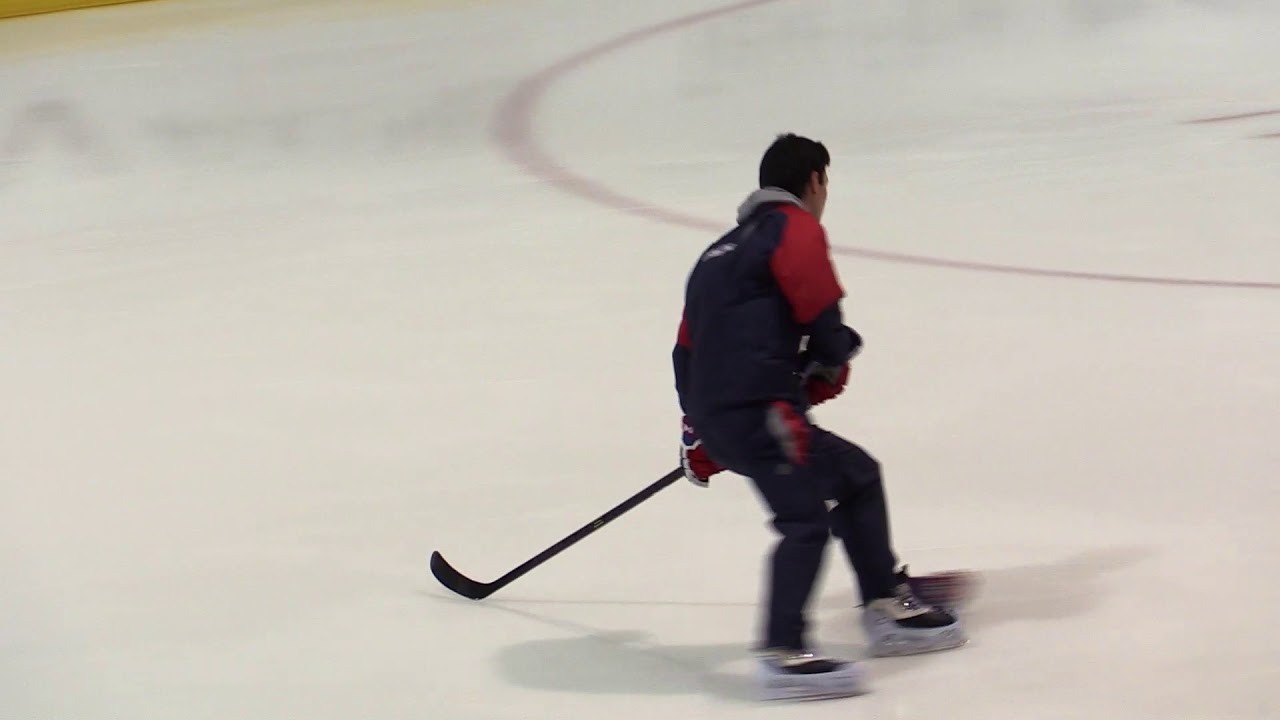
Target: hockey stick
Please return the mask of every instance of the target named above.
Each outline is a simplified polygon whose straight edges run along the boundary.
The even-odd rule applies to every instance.
[[[431,571],[438,581],[448,589],[464,597],[474,600],[484,599],[617,518],[634,508],[683,476],[683,469],[677,468],[625,501],[496,580],[488,583],[479,582],[464,575],[451,566],[438,550],[432,553],[430,564]]]

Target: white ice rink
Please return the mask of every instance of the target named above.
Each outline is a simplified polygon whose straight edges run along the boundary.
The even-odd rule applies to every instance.
[[[859,720],[1276,720],[1280,711],[1280,142],[1280,6],[1272,0],[696,0],[176,1],[0,23],[0,720],[649,720],[754,717]],[[830,703],[761,708],[749,700],[743,674],[756,628],[763,558],[773,541],[765,513],[741,477],[721,476],[707,492],[680,483],[483,603],[451,597],[427,571],[432,549],[481,580],[496,577],[674,467],[679,428],[669,365],[686,269],[753,187],[759,152],[783,130],[821,138],[835,153],[827,224],[849,296],[845,310],[867,341],[847,393],[816,418],[866,446],[886,467],[897,548],[916,573],[965,566],[986,575],[964,650],[868,664],[873,693]],[[850,572],[833,544],[815,612],[824,649],[862,656]]]

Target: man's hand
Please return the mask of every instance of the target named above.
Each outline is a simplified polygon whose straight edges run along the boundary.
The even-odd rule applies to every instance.
[[[686,416],[682,420],[681,463],[686,479],[698,487],[705,488],[709,487],[710,478],[724,469],[708,456],[700,438],[690,424]]]

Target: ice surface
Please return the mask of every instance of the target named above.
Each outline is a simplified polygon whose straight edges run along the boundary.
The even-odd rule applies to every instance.
[[[757,156],[775,132],[794,130],[823,139],[836,154],[827,223],[834,245],[965,262],[1151,280],[1126,282],[938,267],[841,254],[848,315],[868,341],[847,394],[818,419],[864,444],[886,465],[898,549],[916,571],[971,566],[988,579],[970,620],[972,645],[951,654],[870,662],[873,694],[828,705],[771,709],[779,717],[1250,720],[1280,716],[1280,632],[1276,628],[1280,444],[1280,146],[1280,113],[1202,124],[1197,119],[1280,109],[1279,14],[1271,2],[1016,1],[770,2],[636,41],[551,78],[527,119],[544,164],[533,174],[494,139],[514,125],[508,93],[552,63],[635,30],[718,6],[705,0],[458,2],[282,3],[278,12],[192,0],[184,23],[166,2],[0,24],[0,704],[4,720],[716,718],[754,714],[742,673],[755,628],[768,520],[741,479],[722,477],[706,492],[681,483],[482,604],[447,596],[426,571],[433,548],[479,580],[495,577],[657,478],[674,464],[678,429],[668,361],[686,268],[753,185]],[[831,651],[862,654],[848,572],[834,549],[816,610],[819,638]]]

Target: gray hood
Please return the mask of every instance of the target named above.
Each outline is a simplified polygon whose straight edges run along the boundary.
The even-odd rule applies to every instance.
[[[781,202],[794,204],[803,208],[803,203],[791,193],[776,187],[766,187],[752,192],[742,203],[738,209],[737,219],[739,223],[743,222],[760,206],[764,204]]]

